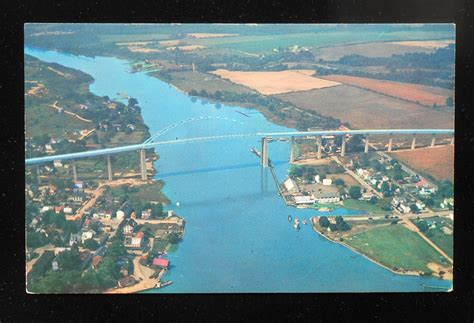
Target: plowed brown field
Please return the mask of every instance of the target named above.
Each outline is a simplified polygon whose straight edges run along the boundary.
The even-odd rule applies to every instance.
[[[454,177],[454,145],[446,145],[433,148],[424,148],[413,150],[408,150],[390,153],[391,155],[415,170],[429,175],[438,180],[448,180],[453,181]]]
[[[443,89],[421,85],[415,84],[396,82],[373,79],[357,77],[341,75],[328,75],[328,76],[321,77],[325,79],[359,87],[390,96],[417,103],[427,106],[432,106],[434,103],[438,106],[445,106],[446,100],[448,98],[450,91]]]

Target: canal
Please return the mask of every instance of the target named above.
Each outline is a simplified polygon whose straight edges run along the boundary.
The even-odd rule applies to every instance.
[[[246,138],[223,141],[168,145],[156,149],[161,158],[154,164],[157,170],[156,178],[165,180],[164,193],[174,202],[167,209],[173,209],[186,220],[186,235],[176,250],[169,254],[172,266],[165,279],[173,280],[174,284],[163,289],[147,291],[161,293],[252,292],[368,292],[424,291],[421,284],[450,286],[451,282],[431,278],[396,275],[341,246],[330,242],[316,234],[308,224],[296,232],[287,220],[289,214],[302,220],[318,213],[317,211],[295,209],[287,206],[277,194],[277,188],[268,169],[262,170],[256,155],[250,152],[251,147],[261,148],[258,140]],[[152,134],[175,122],[199,116],[220,117],[190,123],[166,133],[160,139],[167,140],[190,137],[271,131],[287,131],[292,130],[269,122],[257,111],[234,106],[218,105],[192,98],[163,81],[143,73],[129,73],[130,67],[127,61],[109,57],[90,58],[32,48],[25,48],[26,53],[47,62],[52,62],[83,71],[95,79],[89,90],[97,95],[118,98],[121,91],[137,99],[142,109],[143,117]],[[269,145],[269,154],[280,182],[285,179],[289,166],[289,143],[272,141]],[[351,215],[351,211],[337,208],[332,214]]]

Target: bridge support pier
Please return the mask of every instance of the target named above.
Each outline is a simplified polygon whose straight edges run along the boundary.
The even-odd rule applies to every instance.
[[[77,176],[77,172],[75,160],[73,158],[72,163],[73,179],[75,181],[77,181],[78,180]]]
[[[344,157],[345,155],[346,137],[345,139],[346,136],[344,135],[342,136],[341,151],[341,157]]]
[[[435,145],[436,138],[437,137],[433,136],[430,147],[432,148],[436,146]]]
[[[140,161],[141,179],[144,181],[148,180],[147,179],[146,158],[146,153],[144,149],[141,149],[140,152]]]
[[[41,183],[41,174],[40,169],[38,164],[36,164],[36,172],[38,184],[39,186]]]
[[[108,180],[111,181],[113,180],[112,167],[111,160],[111,156],[109,155],[107,155],[107,162],[108,176]]]
[[[294,155],[294,138],[292,137],[290,141],[290,161],[288,162],[293,163],[294,163],[295,156]]]
[[[262,148],[261,159],[261,163],[262,167],[268,167],[269,163],[268,162],[268,139],[267,137],[263,137],[262,140]]]
[[[317,154],[317,158],[320,159],[321,159],[322,142],[322,136],[318,136],[317,143],[318,147]]]
[[[451,139],[450,144],[453,145],[454,145],[454,141],[455,137],[453,136]]]
[[[391,152],[392,150],[392,145],[393,139],[391,136],[389,139],[388,148],[388,152]]]
[[[365,153],[367,154],[369,150],[369,136],[367,135],[365,139],[365,143],[364,152]]]
[[[411,145],[411,150],[414,150],[416,147],[416,137],[414,134],[413,137]]]

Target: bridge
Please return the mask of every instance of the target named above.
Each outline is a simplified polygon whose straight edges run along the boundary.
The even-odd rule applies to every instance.
[[[330,135],[343,137],[341,145],[341,156],[345,156],[346,136],[361,135],[365,137],[365,145],[364,152],[368,154],[369,148],[369,136],[378,135],[389,135],[388,148],[388,152],[392,151],[392,137],[396,135],[412,135],[411,149],[416,149],[416,135],[432,135],[431,147],[435,146],[436,135],[452,135],[451,144],[454,144],[454,129],[385,129],[339,130],[305,131],[275,132],[262,132],[239,134],[208,136],[162,141],[156,140],[162,135],[173,129],[178,125],[193,121],[220,117],[198,117],[178,122],[161,130],[142,143],[118,147],[99,149],[73,153],[31,158],[25,160],[25,165],[38,165],[58,160],[62,161],[67,160],[72,160],[73,177],[77,181],[77,173],[75,164],[75,160],[88,157],[107,156],[108,179],[112,181],[112,172],[111,155],[116,154],[133,151],[138,151],[140,155],[140,167],[142,180],[147,180],[145,150],[165,145],[173,145],[181,143],[188,143],[250,138],[260,139],[262,144],[261,159],[261,163],[262,167],[268,167],[269,159],[268,143],[277,140],[286,140],[292,142],[297,138],[317,139],[318,148],[317,157],[321,159],[322,141],[322,137]],[[293,144],[291,144],[290,158],[290,162],[293,162],[294,158]],[[230,121],[239,122],[231,119],[222,118]]]

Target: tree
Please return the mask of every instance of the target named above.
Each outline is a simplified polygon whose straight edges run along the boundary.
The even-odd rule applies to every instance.
[[[62,270],[77,270],[81,264],[81,260],[79,251],[77,246],[75,245],[70,249],[72,250],[67,250],[62,252],[58,254],[57,259],[58,262]]]
[[[132,106],[138,105],[138,100],[136,98],[130,97],[128,101],[128,106],[130,107],[134,107]]]
[[[388,181],[384,181],[383,183],[382,181],[381,190],[384,194],[385,193],[390,191],[390,183],[389,185]]]
[[[350,225],[346,222],[344,220],[342,217],[343,216],[336,216],[336,226],[338,230],[343,231],[347,231],[351,229]]]
[[[343,179],[337,178],[339,179],[334,180],[336,181],[334,182],[336,186],[343,186],[345,183]]]
[[[378,200],[377,197],[373,196],[372,196],[369,201],[371,204],[376,204]]]
[[[330,223],[327,217],[325,216],[321,216],[319,219],[319,225],[324,228],[329,227]]]
[[[168,236],[168,241],[172,244],[177,244],[181,239],[181,238],[178,232],[172,231],[174,232],[171,232]]]
[[[419,213],[419,209],[416,205],[416,203],[415,205],[414,203],[410,205],[410,209],[412,213]]]
[[[99,246],[98,242],[95,240],[91,238],[84,241],[83,246],[84,248],[92,250],[96,250]]]
[[[362,196],[361,192],[361,188],[358,186],[351,186],[349,189],[349,195],[350,195],[352,199],[358,199]]]
[[[30,247],[35,248],[43,246],[48,243],[48,239],[43,233],[37,232],[28,232],[27,235],[27,246]]]

